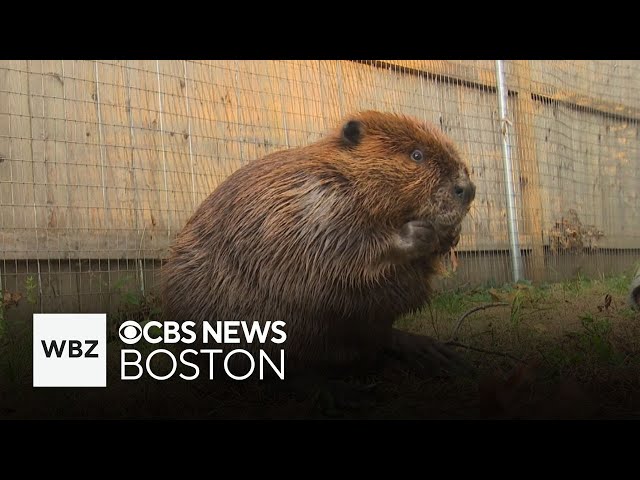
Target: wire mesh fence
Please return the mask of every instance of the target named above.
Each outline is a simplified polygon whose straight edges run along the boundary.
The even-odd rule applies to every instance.
[[[153,292],[166,249],[200,202],[228,175],[243,164],[275,150],[303,145],[318,139],[350,112],[371,109],[405,113],[434,123],[454,140],[471,169],[477,188],[475,205],[463,225],[462,241],[448,260],[449,271],[438,281],[441,287],[507,282],[513,280],[513,244],[521,257],[523,279],[538,282],[627,271],[640,259],[640,134],[640,61],[504,61],[504,83],[501,91],[494,61],[65,61],[0,61],[0,285],[4,303],[16,311],[110,311],[116,304]],[[511,165],[515,222],[509,223],[506,166]],[[503,92],[507,117],[502,118],[498,102]],[[504,156],[503,138],[510,148],[510,159]],[[509,238],[510,227],[516,226],[517,238]]]

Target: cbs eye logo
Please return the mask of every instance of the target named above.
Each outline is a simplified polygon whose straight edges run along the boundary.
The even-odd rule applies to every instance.
[[[119,336],[123,343],[130,345],[137,343],[143,335],[142,329],[138,323],[130,320],[131,321],[126,321],[120,326],[119,331]]]

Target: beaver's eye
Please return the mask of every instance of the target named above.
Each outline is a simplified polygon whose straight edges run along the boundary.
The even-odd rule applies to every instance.
[[[411,157],[414,161],[421,162],[423,159],[423,154],[421,150],[416,150],[412,152]]]

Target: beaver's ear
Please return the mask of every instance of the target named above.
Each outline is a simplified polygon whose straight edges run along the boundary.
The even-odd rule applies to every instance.
[[[355,120],[351,120],[344,124],[342,131],[342,135],[345,145],[350,146],[357,146],[360,142],[362,138],[363,132],[363,127],[360,121]]]

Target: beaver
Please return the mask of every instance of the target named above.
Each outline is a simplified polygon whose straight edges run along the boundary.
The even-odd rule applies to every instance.
[[[453,141],[433,125],[402,114],[364,110],[342,119],[341,123],[314,143],[268,154],[235,170],[200,204],[169,248],[169,255],[162,268],[164,313],[171,320],[202,322],[236,320],[252,322],[285,321],[285,345],[263,344],[244,348],[285,349],[287,371],[314,370],[340,370],[375,364],[381,354],[395,352],[431,362],[441,370],[458,363],[458,355],[430,337],[411,334],[393,327],[396,319],[425,305],[432,293],[431,278],[438,273],[442,254],[451,250],[459,241],[461,224],[474,199],[476,188]]]

